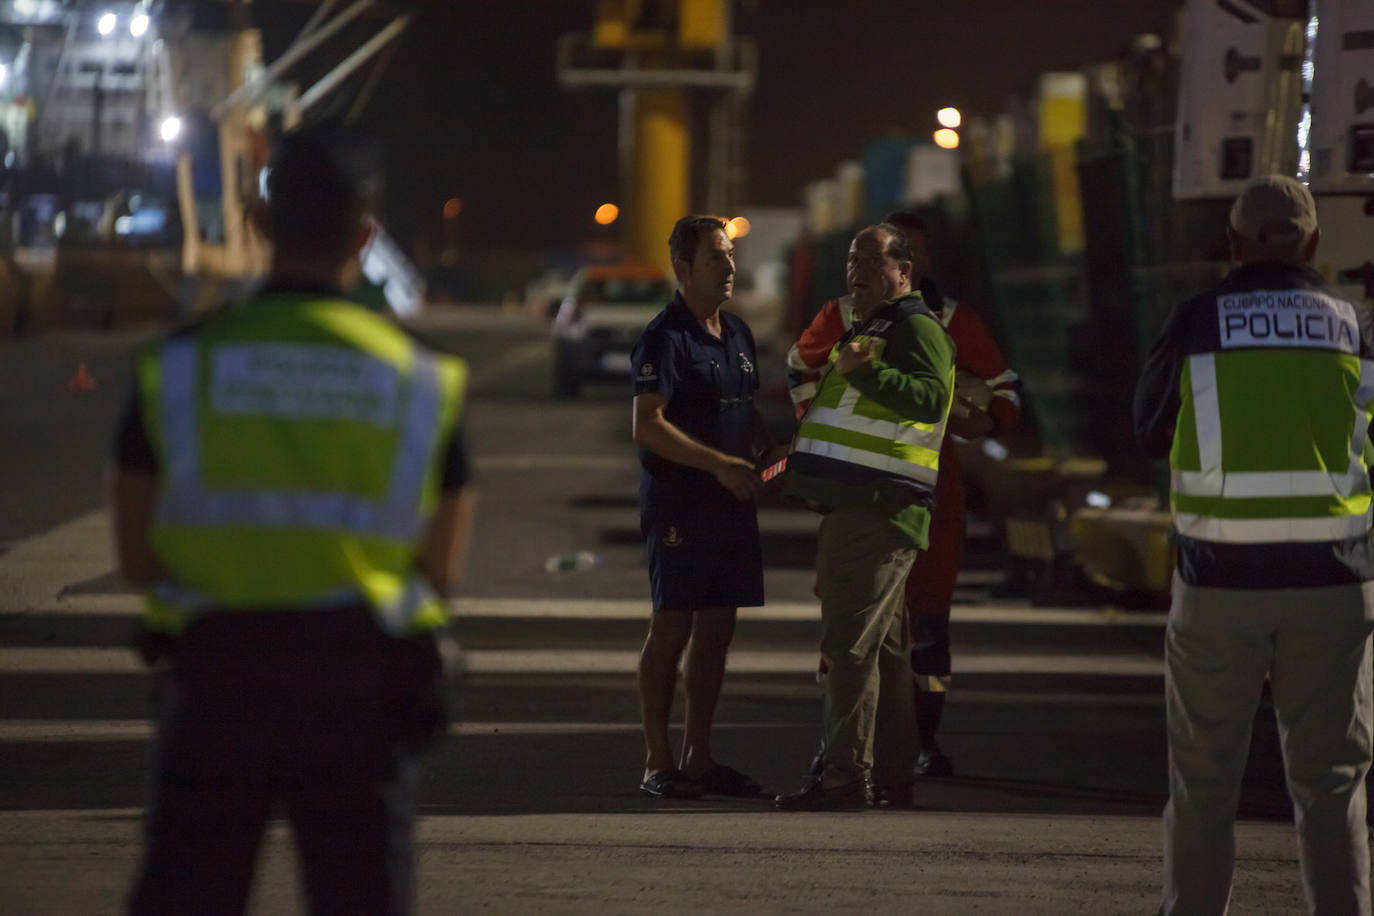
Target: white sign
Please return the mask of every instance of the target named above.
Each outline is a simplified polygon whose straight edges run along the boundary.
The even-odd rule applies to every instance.
[[[319,419],[339,419],[382,427],[393,425],[400,383],[398,370],[372,357],[340,347],[310,344],[260,344],[219,345],[212,352],[211,408],[219,414]]]
[[[1217,299],[1217,312],[1222,348],[1259,347],[1290,347],[1328,349],[1354,354],[1359,354],[1359,335],[1357,319],[1352,304],[1315,291],[1294,289],[1283,291],[1265,290],[1224,295]]]

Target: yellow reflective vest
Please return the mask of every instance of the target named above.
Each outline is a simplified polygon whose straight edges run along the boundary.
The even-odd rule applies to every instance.
[[[351,303],[292,294],[267,294],[142,351],[136,366],[140,408],[160,468],[151,536],[153,551],[170,576],[149,591],[144,623],[151,630],[177,635],[197,614],[210,610],[295,610],[364,604],[373,608],[383,629],[396,636],[441,626],[447,619],[446,607],[415,572],[418,548],[439,500],[441,452],[458,422],[468,370],[462,361],[429,353],[390,321]]]
[[[953,392],[954,367],[952,360],[941,369],[948,375],[942,412],[937,422],[924,422],[904,416],[859,391],[837,372],[827,370],[808,409],[802,417],[793,447],[793,453],[831,459],[884,476],[898,478],[929,492],[934,489],[938,473],[940,447],[945,434]],[[936,317],[916,294],[879,309],[870,319],[856,323],[841,343],[873,341],[875,358],[881,359],[890,335],[901,330],[910,315],[925,315],[943,331]],[[829,363],[832,370],[840,343],[830,351]],[[806,464],[805,457],[795,464]]]
[[[1368,530],[1371,499],[1368,432],[1374,400],[1374,364],[1362,350],[1355,306],[1317,288],[1227,291],[1215,296],[1209,336],[1184,358],[1179,388],[1180,406],[1170,459],[1172,505],[1179,534],[1199,540],[1242,544],[1333,541],[1363,537]]]

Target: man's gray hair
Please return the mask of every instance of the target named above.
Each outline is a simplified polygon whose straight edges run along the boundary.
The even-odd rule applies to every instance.
[[[856,237],[863,234],[880,232],[886,234],[888,238],[884,250],[885,254],[897,261],[913,261],[914,257],[905,231],[895,224],[885,221],[868,226],[856,233]]]

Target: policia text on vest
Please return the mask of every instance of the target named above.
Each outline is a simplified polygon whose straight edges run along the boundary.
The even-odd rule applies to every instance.
[[[1317,291],[1295,289],[1283,291],[1259,291],[1227,294],[1217,297],[1217,311],[1222,347],[1296,347],[1329,349],[1354,354],[1359,351],[1357,318],[1351,304]]]

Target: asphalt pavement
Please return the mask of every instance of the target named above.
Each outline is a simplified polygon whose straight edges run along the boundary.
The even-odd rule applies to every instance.
[[[1159,814],[1165,800],[1160,614],[1107,607],[1041,607],[991,596],[1000,575],[992,533],[976,525],[954,612],[955,677],[943,739],[957,775],[918,784],[915,811],[779,813],[767,798],[663,802],[637,792],[642,752],[633,669],[648,610],[638,536],[625,386],[595,387],[577,404],[547,398],[547,332],[517,316],[474,310],[444,315],[426,330],[473,364],[472,443],[483,496],[473,565],[455,611],[469,671],[451,692],[457,721],[427,767],[417,830],[419,913],[1147,913],[1157,906],[1160,866]],[[116,913],[136,865],[149,745],[148,678],[125,645],[139,605],[114,574],[102,494],[107,437],[121,398],[128,349],[144,331],[111,336],[73,335],[0,342],[0,393],[9,448],[0,451],[7,486],[0,523],[0,874],[7,914]],[[810,594],[815,518],[771,503],[761,512],[769,605],[742,612],[717,721],[716,754],[778,792],[797,787],[817,738],[820,708],[814,674],[819,609]],[[1271,713],[1260,711],[1242,800],[1233,913],[1274,914],[1303,911],[1290,812],[1282,786]],[[252,913],[301,912],[289,835],[278,823],[263,850]],[[578,549],[596,553],[599,562],[579,572],[546,573],[547,558]],[[96,392],[72,393],[64,385],[80,359],[100,384]]]

